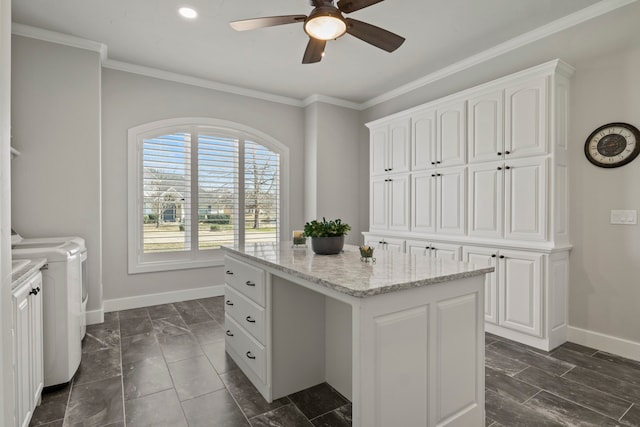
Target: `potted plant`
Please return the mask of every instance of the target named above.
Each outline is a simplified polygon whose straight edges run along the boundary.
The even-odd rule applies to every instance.
[[[312,249],[316,254],[323,255],[327,255],[336,254],[342,251],[344,244],[344,236],[350,231],[351,227],[347,223],[342,223],[341,219],[331,220],[328,221],[323,217],[322,221],[314,220],[305,224],[304,229],[305,236],[311,237]]]

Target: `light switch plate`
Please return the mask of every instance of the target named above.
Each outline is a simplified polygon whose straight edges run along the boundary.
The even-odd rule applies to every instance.
[[[610,217],[610,224],[633,225],[637,224],[637,210],[611,210]]]

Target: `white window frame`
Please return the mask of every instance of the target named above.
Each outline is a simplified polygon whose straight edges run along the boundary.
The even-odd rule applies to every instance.
[[[239,123],[223,120],[201,117],[188,117],[156,121],[130,128],[128,134],[128,273],[133,274],[184,269],[223,266],[224,261],[221,249],[194,250],[145,254],[143,250],[143,159],[142,154],[144,140],[152,137],[185,131],[190,127],[206,128],[225,135],[233,135],[243,139],[249,139],[262,145],[280,155],[280,196],[279,239],[284,241],[289,234],[289,149],[274,138],[260,131]],[[244,197],[244,187],[238,195]]]

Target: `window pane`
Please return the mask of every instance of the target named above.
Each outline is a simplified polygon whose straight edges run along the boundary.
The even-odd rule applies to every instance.
[[[244,217],[246,242],[273,242],[277,241],[279,221],[280,191],[279,185],[280,179],[280,159],[278,154],[255,142],[245,141],[245,213]]]
[[[219,137],[201,134],[198,138],[198,224],[199,249],[213,249],[225,244],[233,244],[238,236],[234,225],[237,221],[238,169],[238,139]]]
[[[190,133],[176,133],[143,140],[143,214],[144,218],[143,235],[144,253],[191,250],[186,220],[190,217],[190,154]]]

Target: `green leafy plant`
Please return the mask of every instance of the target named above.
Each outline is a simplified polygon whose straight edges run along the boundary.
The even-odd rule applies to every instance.
[[[330,237],[347,235],[351,228],[348,224],[342,223],[341,219],[331,220],[328,221],[323,217],[322,221],[313,220],[313,221],[305,223],[304,230],[305,235],[309,237]]]

